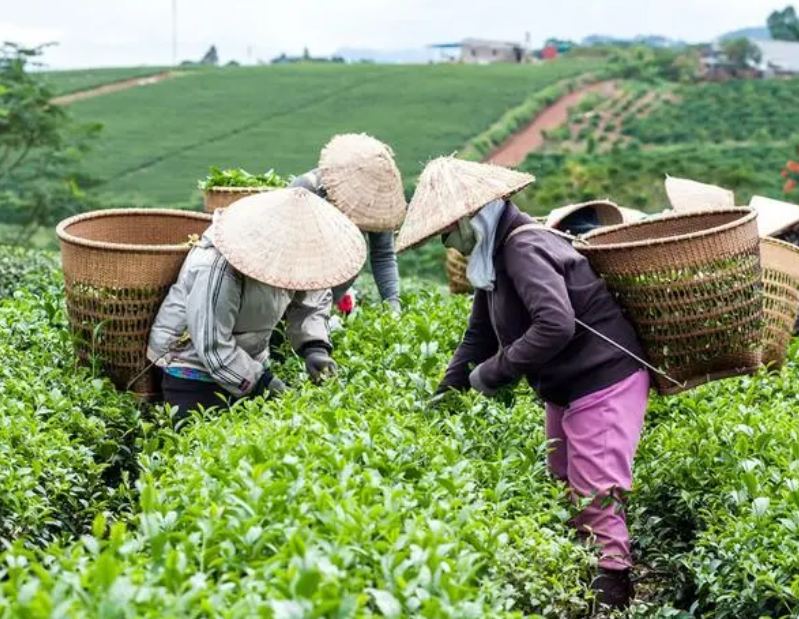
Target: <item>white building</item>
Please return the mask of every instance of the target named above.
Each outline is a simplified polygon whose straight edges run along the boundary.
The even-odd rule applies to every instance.
[[[799,75],[799,42],[779,41],[752,41],[761,49],[762,57],[760,68],[764,73],[772,75]]]

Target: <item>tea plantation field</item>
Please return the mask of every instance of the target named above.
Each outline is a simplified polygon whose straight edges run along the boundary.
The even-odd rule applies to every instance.
[[[155,206],[200,204],[195,181],[204,175],[209,165],[245,168],[255,172],[274,167],[284,175],[300,173],[316,164],[320,148],[337,132],[366,131],[389,143],[394,148],[409,189],[427,159],[452,152],[486,129],[506,112],[549,85],[590,72],[602,65],[596,59],[565,59],[539,66],[313,66],[233,68],[193,72],[181,78],[79,102],[69,108],[79,120],[104,122],[105,131],[96,149],[87,161],[87,171],[104,182],[100,189],[116,202],[133,202]]]
[[[127,68],[107,68],[45,72],[44,77],[58,95],[62,95],[94,88],[107,84],[128,79],[148,76],[157,74],[167,69],[156,67],[129,67]]]
[[[542,406],[525,387],[512,399],[494,401],[472,394],[453,397],[442,410],[427,411],[424,406],[464,328],[469,300],[425,292],[423,282],[409,282],[405,313],[399,319],[367,303],[334,337],[340,377],[320,388],[309,385],[296,358],[278,371],[294,389],[279,402],[250,401],[225,414],[199,418],[176,434],[162,409],[142,411],[88,368],[76,368],[66,326],[59,273],[46,253],[0,253],[0,464],[0,617],[35,619],[55,617],[267,617],[577,618],[591,605],[587,587],[596,555],[577,541],[567,523],[573,509],[564,488],[547,477]],[[799,614],[799,418],[796,414],[799,357],[795,347],[783,372],[717,383],[677,397],[653,400],[639,456],[630,513],[638,560],[640,602],[631,617],[786,618]]]
[[[623,84],[616,100],[599,100],[579,111],[585,115],[574,114],[569,126],[554,134],[582,136],[575,141],[563,142],[553,139],[545,150],[531,155],[522,167],[538,176],[539,182],[519,201],[531,211],[544,210],[565,203],[609,196],[621,204],[656,212],[667,206],[663,182],[665,175],[683,176],[727,187],[735,191],[739,204],[746,205],[754,194],[795,202],[798,196],[783,193],[784,178],[779,175],[786,161],[794,156],[799,139],[795,101],[799,93],[799,79],[781,80],[742,80],[720,83],[679,86],[656,86],[634,83]]]

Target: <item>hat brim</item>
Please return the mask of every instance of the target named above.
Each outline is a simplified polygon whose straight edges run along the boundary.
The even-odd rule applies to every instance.
[[[667,177],[665,187],[670,204],[675,211],[680,213],[735,208],[735,197],[733,192],[724,188],[687,179]]]
[[[602,226],[616,225],[624,223],[624,217],[619,206],[608,200],[595,200],[587,202],[564,206],[550,212],[545,224],[549,227],[556,228],[568,217],[574,213],[584,209],[592,208],[596,211],[599,221]]]
[[[799,225],[799,205],[793,204],[759,196],[754,196],[750,202],[750,207],[755,209],[758,213],[757,217],[758,231],[761,238],[774,236],[787,231]]]

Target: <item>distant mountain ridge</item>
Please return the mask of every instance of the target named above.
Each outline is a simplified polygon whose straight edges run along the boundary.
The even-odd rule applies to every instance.
[[[425,48],[386,50],[364,48],[341,48],[335,52],[334,56],[339,56],[343,58],[348,62],[356,62],[365,61],[383,64],[420,63],[428,63],[436,57],[435,53],[431,50]]]
[[[687,45],[684,41],[672,39],[661,35],[641,35],[628,39],[599,34],[591,35],[583,39],[582,45],[586,46],[619,44],[636,44],[660,48],[678,48]]]

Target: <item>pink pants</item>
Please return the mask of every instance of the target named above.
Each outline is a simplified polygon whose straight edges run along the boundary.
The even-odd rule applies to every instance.
[[[632,566],[629,537],[624,509],[624,494],[632,488],[632,464],[639,440],[648,402],[649,374],[643,370],[609,387],[576,400],[565,408],[547,404],[546,411],[547,437],[554,442],[549,457],[549,468],[555,476],[568,483],[577,496],[595,499],[577,516],[575,524],[580,532],[594,536],[601,550],[600,566],[609,569],[624,569]]]

